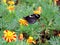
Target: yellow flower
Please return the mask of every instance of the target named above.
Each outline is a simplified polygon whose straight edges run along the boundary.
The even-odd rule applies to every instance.
[[[23,40],[23,34],[20,34],[18,37],[19,40]]]
[[[13,5],[14,5],[14,1],[8,1],[8,4]]]
[[[6,30],[5,29],[3,38],[8,42],[16,41],[16,33],[14,32],[8,31],[10,30]]]
[[[34,14],[40,14],[40,12],[36,10],[35,9]]]
[[[30,36],[27,40],[28,43],[32,43],[33,41],[33,37]]]
[[[20,25],[23,25],[28,26],[28,22],[24,19],[20,19],[19,21]]]
[[[6,8],[10,11],[14,11],[15,7],[14,9],[14,6],[9,6]]]
[[[41,7],[38,7],[38,9],[32,12],[34,12],[34,14],[41,14],[42,10]]]

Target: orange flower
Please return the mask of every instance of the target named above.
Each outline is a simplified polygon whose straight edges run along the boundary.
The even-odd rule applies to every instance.
[[[14,1],[8,1],[8,4],[13,5],[14,5]]]
[[[16,41],[16,36],[15,32],[12,32],[8,30],[6,30],[5,29],[3,38],[8,42]]]
[[[10,11],[13,11],[15,9],[14,6],[9,6],[6,8]]]
[[[58,35],[60,38],[60,33]]]
[[[23,34],[20,34],[18,37],[19,40],[23,40]]]
[[[33,41],[33,37],[30,36],[27,40],[28,43],[32,43]]]
[[[24,19],[20,19],[19,21],[20,25],[23,25],[28,26],[28,22]]]
[[[42,10],[41,7],[38,7],[38,9],[34,11],[34,14],[41,14]]]

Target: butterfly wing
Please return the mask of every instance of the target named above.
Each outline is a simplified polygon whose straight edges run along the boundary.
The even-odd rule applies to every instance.
[[[36,22],[36,20],[41,16],[39,15],[34,14],[29,16],[24,17],[24,19],[28,21],[28,23],[32,24]]]
[[[34,16],[27,16],[23,18],[28,21],[28,23],[32,24],[36,22],[36,20]]]

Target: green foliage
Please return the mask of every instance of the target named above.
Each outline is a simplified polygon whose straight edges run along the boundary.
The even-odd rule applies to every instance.
[[[49,41],[51,45],[59,45],[60,43],[60,38],[58,37],[52,37],[50,41]]]
[[[34,39],[37,39],[38,38],[41,31],[46,30],[47,29],[51,31],[52,30],[56,29],[56,30],[60,30],[60,13],[59,13],[60,11],[58,11],[59,9],[58,9],[58,6],[54,5],[53,3],[52,0],[19,0],[20,2],[18,3],[18,5],[15,6],[15,11],[11,13],[6,9],[7,8],[7,5],[4,4],[4,3],[2,3],[0,4],[0,16],[2,16],[2,18],[0,18],[0,28],[2,28],[2,30],[0,31],[0,45],[31,45],[26,43],[26,41],[20,41],[17,39],[17,41],[15,42],[8,43],[2,39],[3,33],[4,30],[8,29],[8,30],[15,31],[18,36],[21,32],[25,32],[28,33],[29,35],[34,37]],[[23,26],[21,27],[18,21],[19,21],[19,19],[20,19],[28,15],[30,15],[33,14],[33,11],[36,9],[40,6],[42,7],[42,13],[40,14],[41,17],[40,17],[39,21],[37,21],[36,23],[33,24],[29,24],[28,26]],[[60,45],[59,41],[60,42],[60,39],[59,38],[55,38],[54,37],[50,39],[50,41],[49,42],[45,44],[45,43],[39,45]],[[43,24],[45,25],[45,27],[42,27]],[[50,24],[50,23],[52,23]],[[50,43],[49,43],[50,42]]]

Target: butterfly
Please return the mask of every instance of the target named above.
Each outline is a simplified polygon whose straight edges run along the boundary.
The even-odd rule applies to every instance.
[[[40,17],[40,15],[38,14],[34,14],[24,17],[23,18],[30,24],[34,24]]]

